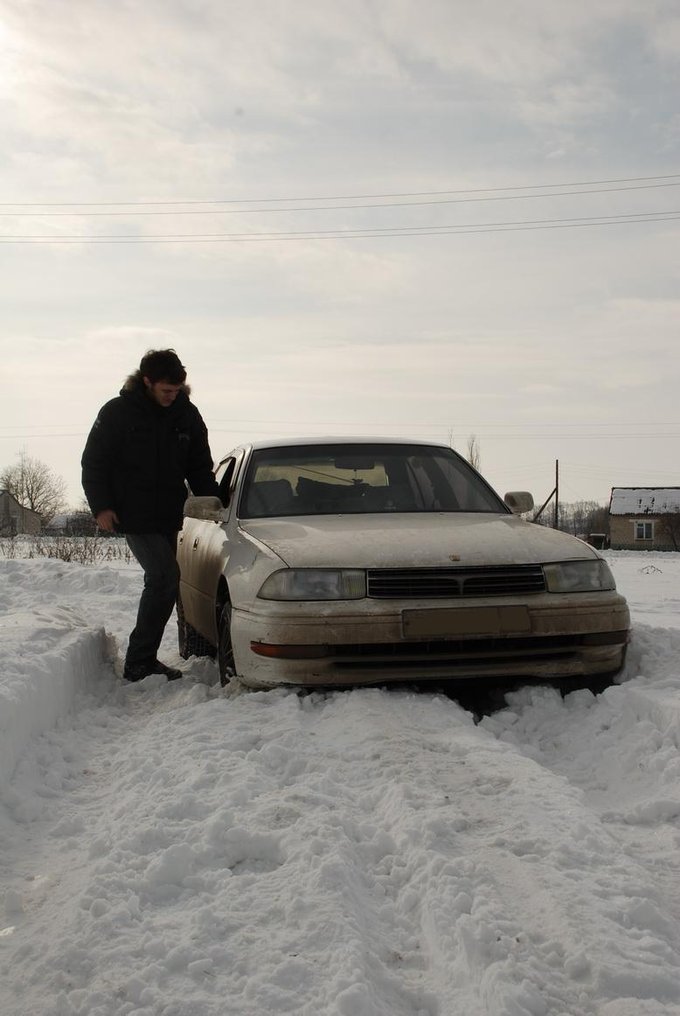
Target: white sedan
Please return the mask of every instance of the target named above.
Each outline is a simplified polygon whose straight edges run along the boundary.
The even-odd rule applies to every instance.
[[[216,472],[222,497],[189,497],[177,548],[181,575],[178,605],[180,655],[216,655],[223,685],[235,674],[246,686],[331,686],[488,677],[563,679],[612,676],[622,667],[628,639],[629,611],[606,563],[593,548],[569,535],[527,522],[518,516],[534,507],[530,493],[514,492],[501,499],[469,464],[448,446],[412,440],[305,439],[244,445],[223,458]]]

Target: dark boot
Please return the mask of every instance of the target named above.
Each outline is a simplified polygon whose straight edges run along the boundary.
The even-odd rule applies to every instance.
[[[181,679],[183,675],[181,670],[167,666],[157,659],[136,664],[125,664],[123,675],[125,681],[132,682],[136,682],[142,680],[151,674],[163,674],[169,681]]]
[[[177,668],[173,668],[166,665],[157,659],[156,659],[152,665],[153,669],[149,672],[156,674],[160,673],[166,676],[169,681],[180,679],[183,677],[182,671]]]

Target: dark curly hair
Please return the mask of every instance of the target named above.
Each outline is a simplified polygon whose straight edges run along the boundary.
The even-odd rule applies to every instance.
[[[183,384],[187,378],[186,370],[174,349],[166,349],[164,350],[148,350],[140,362],[139,372],[141,376],[147,378],[153,383],[163,381],[173,384]]]

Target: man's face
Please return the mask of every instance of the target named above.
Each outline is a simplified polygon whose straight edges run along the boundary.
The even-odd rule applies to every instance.
[[[162,381],[152,382],[149,378],[144,377],[144,383],[146,387],[146,393],[154,402],[163,407],[168,407],[172,405],[182,387],[182,384],[174,384],[167,381]]]

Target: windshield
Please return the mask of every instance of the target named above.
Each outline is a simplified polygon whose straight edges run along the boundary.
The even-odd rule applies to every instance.
[[[245,518],[346,514],[417,512],[478,512],[507,513],[508,509],[486,482],[455,451],[435,446],[400,444],[359,444],[343,443],[259,449],[253,452],[245,478],[238,515]]]

